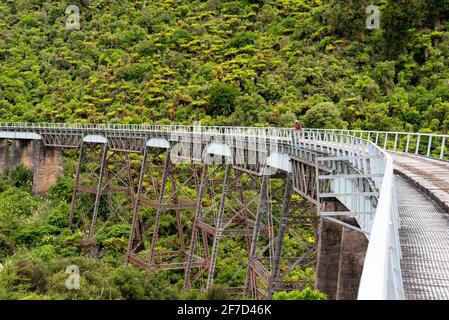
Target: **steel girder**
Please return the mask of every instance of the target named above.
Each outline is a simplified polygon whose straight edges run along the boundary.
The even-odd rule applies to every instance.
[[[222,270],[217,268],[217,260],[230,258],[226,256],[226,251],[231,251],[236,242],[246,247],[240,253],[234,252],[234,263],[240,264],[235,267],[234,273],[228,280],[226,284],[230,287],[234,287],[233,291],[239,291],[243,293],[245,288],[248,284],[248,260],[252,239],[253,230],[256,224],[257,209],[260,198],[261,182],[262,176],[260,172],[251,171],[246,168],[242,168],[229,164],[205,165],[201,176],[194,226],[192,232],[189,252],[184,281],[184,289],[203,287],[207,289],[212,286],[215,278],[222,277]],[[207,277],[202,276],[204,272],[200,270],[192,271],[191,264],[200,256],[204,262],[203,269],[207,271]]]
[[[185,163],[177,165],[173,164],[170,157],[169,150],[157,149],[145,147],[141,167],[136,197],[133,212],[133,220],[126,258],[126,263],[130,262],[150,271],[163,270],[184,269],[186,257],[186,247],[185,234],[188,229],[185,221],[193,220],[193,212],[196,206],[196,198],[192,195],[198,191],[198,165]],[[147,252],[138,252],[136,244],[136,228],[139,224],[146,229],[152,229]],[[152,218],[150,227],[143,221],[140,213],[143,207],[152,211]],[[163,216],[176,218],[169,227],[165,226],[169,231],[161,229],[160,223]],[[171,239],[165,243],[159,241],[162,232]],[[143,238],[138,240],[142,244],[147,239]]]
[[[97,257],[98,253],[98,245],[95,240],[95,233],[98,232],[97,227],[100,227],[100,231],[109,226],[115,222],[124,222],[129,223],[131,219],[129,213],[134,201],[135,187],[134,187],[131,164],[128,153],[119,152],[110,150],[107,144],[83,143],[79,149],[79,157],[76,172],[75,180],[69,217],[69,224],[73,227],[81,227],[86,235],[86,239],[83,243],[83,247],[87,248],[87,254],[93,257]],[[101,221],[100,226],[98,222],[99,217]]]

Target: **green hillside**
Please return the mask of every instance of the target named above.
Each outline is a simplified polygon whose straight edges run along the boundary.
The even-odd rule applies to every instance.
[[[50,1],[46,0],[0,0],[0,121],[120,123],[192,123],[199,120],[204,125],[223,125],[292,126],[296,119],[301,119],[305,127],[315,127],[435,132],[448,132],[449,123],[449,0],[247,0],[237,1],[215,0],[153,0],[149,1],[99,0]],[[119,222],[102,230],[100,234],[102,249],[100,261],[83,257],[78,245],[82,238],[80,231],[68,228],[67,217],[70,204],[75,162],[74,154],[68,154],[64,176],[45,199],[31,196],[31,173],[22,167],[0,177],[0,299],[133,299],[210,298],[214,293],[181,292],[182,272],[149,273],[133,267],[125,269],[122,262],[130,226]],[[66,267],[72,263],[83,269],[82,290],[68,291],[65,285]],[[380,8],[380,30],[366,29],[366,6],[374,4]],[[80,10],[80,29],[66,29],[67,5],[77,5]],[[322,299],[323,295],[307,288],[304,292],[280,293],[278,299]],[[220,269],[227,271],[223,283],[229,280],[239,266],[231,259],[220,262]],[[313,269],[307,268],[298,276],[313,282]],[[241,243],[232,242],[234,252],[243,251]],[[243,276],[234,281],[242,286]]]
[[[426,128],[435,131],[446,131],[448,126],[449,72],[447,61],[449,54],[448,26],[444,21],[449,15],[449,1],[336,1],[283,0],[277,1],[174,1],[125,1],[87,0],[83,1],[3,0],[0,5],[0,119],[7,121],[34,121],[119,122],[123,123],[166,122],[190,123],[200,119],[204,124],[263,125],[290,126],[296,117],[304,117],[305,125],[387,130],[415,130]],[[368,30],[365,26],[365,6],[373,3],[381,7],[381,30]],[[80,30],[65,30],[65,9],[69,3],[80,7]]]

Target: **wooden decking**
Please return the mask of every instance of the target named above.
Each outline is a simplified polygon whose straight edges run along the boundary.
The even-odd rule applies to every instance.
[[[449,162],[440,161],[418,156],[409,155],[398,153],[391,153],[394,161],[395,169],[396,173],[402,176],[440,205],[445,211],[449,213]]]
[[[401,266],[405,295],[406,299],[417,300],[449,300],[449,215],[447,211],[449,207],[449,164],[441,161],[401,154],[392,154],[395,162],[395,170],[397,174],[395,180],[400,220],[400,228],[399,233],[402,256],[401,261]]]

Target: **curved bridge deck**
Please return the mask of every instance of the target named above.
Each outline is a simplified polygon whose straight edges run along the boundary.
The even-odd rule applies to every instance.
[[[435,160],[420,156],[416,156],[400,153],[391,153],[395,166],[395,171],[406,178],[440,205],[445,211],[449,213],[449,162]]]
[[[406,299],[419,300],[442,299],[449,299],[449,215],[444,209],[449,203],[449,184],[446,180],[449,176],[449,164],[439,161],[426,158],[400,154],[392,154],[397,174],[395,180],[400,220],[399,234],[402,254],[401,263],[402,275]],[[429,198],[438,199],[439,205]]]

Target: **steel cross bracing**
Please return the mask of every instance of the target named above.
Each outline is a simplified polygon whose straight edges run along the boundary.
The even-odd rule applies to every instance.
[[[115,221],[130,223],[129,215],[128,213],[132,207],[134,200],[134,188],[131,165],[128,153],[110,151],[107,145],[99,145],[92,143],[82,143],[79,152],[79,156],[72,196],[72,200],[69,217],[69,221],[70,225],[85,228],[86,240],[83,245],[87,250],[87,254],[96,258],[98,253],[98,248],[93,241],[95,234],[98,219],[102,220],[102,228],[106,227],[112,223],[110,219],[115,217]]]
[[[316,229],[317,211],[321,217],[362,232],[370,239],[359,290],[359,299],[403,299],[398,238],[398,217],[391,158],[384,150],[400,151],[447,160],[447,136],[425,134],[306,129],[299,131],[283,128],[219,127],[163,125],[0,123],[0,138],[41,140],[45,146],[79,149],[79,158],[70,216],[71,224],[86,227],[87,246],[95,246],[97,228],[105,228],[111,216],[119,216],[131,225],[126,260],[150,271],[158,269],[181,269],[184,273],[184,287],[211,287],[215,278],[242,286],[241,290],[257,298],[270,297],[274,291],[301,287],[301,281],[291,275],[294,268],[303,268],[313,262],[316,241],[306,241]],[[222,275],[218,262],[228,258],[225,253],[233,248],[234,237],[246,244],[246,253],[241,253],[242,269],[231,276]],[[299,244],[294,256],[286,256],[283,252],[286,234]],[[331,211],[326,202],[338,200],[346,210]],[[173,228],[160,226],[164,215],[173,216]],[[357,225],[343,223],[341,216],[355,217]],[[161,234],[168,238],[173,243],[161,243]]]

